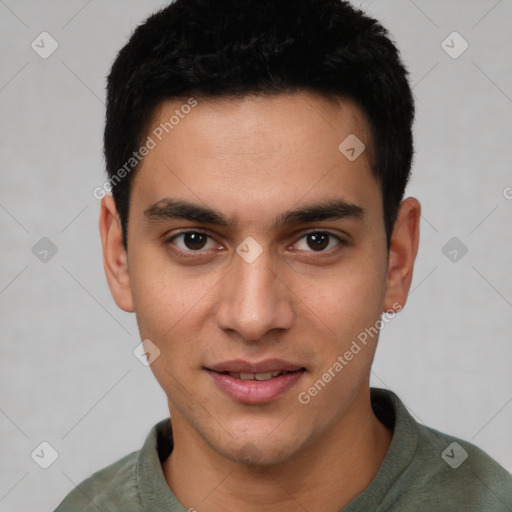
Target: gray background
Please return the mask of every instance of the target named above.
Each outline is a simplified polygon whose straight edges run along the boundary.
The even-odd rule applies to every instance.
[[[119,310],[111,298],[103,272],[98,227],[99,202],[91,192],[104,182],[102,152],[105,78],[115,55],[137,24],[165,3],[161,1],[0,0],[0,158],[2,178],[0,192],[1,265],[0,270],[0,441],[0,510],[53,510],[68,491],[93,472],[139,448],[151,426],[168,414],[165,397],[149,370],[132,353],[140,341],[134,317]],[[409,68],[417,104],[415,173],[407,194],[416,196],[423,205],[421,241],[410,299],[404,311],[383,329],[371,383],[396,391],[419,421],[475,443],[512,471],[512,344],[509,336],[512,325],[512,199],[512,134],[511,1],[376,0],[356,3],[381,20],[396,41]],[[43,440],[51,444],[60,455],[48,469],[42,469],[30,456]],[[470,44],[459,58],[451,58],[441,44],[454,30]],[[45,60],[30,45],[46,30],[60,46]],[[58,249],[43,262],[31,250],[42,237],[48,237]],[[451,53],[462,49],[460,39],[448,38]],[[458,238],[457,246],[442,249],[453,236]],[[462,257],[462,243],[469,251]]]

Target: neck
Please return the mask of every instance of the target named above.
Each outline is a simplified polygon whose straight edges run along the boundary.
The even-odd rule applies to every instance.
[[[231,510],[259,511],[263,508],[269,512],[289,512],[297,510],[339,510],[367,488],[376,475],[390,445],[392,434],[375,416],[371,408],[369,388],[364,388],[356,401],[360,404],[346,413],[341,420],[317,442],[304,449],[291,460],[272,466],[251,467],[227,459],[216,452],[197,435],[178,413],[173,412],[172,420],[174,443],[173,452],[163,464],[163,471],[167,482],[177,499],[190,510],[202,510],[210,512],[221,512]]]

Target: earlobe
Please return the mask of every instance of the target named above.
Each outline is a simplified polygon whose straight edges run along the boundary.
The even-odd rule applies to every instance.
[[[402,200],[391,239],[389,255],[387,282],[387,287],[384,305],[386,311],[398,311],[403,308],[406,302],[412,280],[413,270],[419,243],[419,228],[421,212],[421,204],[413,197]]]
[[[129,278],[127,253],[123,246],[121,225],[113,197],[109,195],[102,198],[99,224],[103,254],[103,260],[104,268],[108,284],[115,302],[123,310],[127,312],[134,312],[134,307]]]

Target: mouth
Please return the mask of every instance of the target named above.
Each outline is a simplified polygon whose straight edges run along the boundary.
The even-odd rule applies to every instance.
[[[228,375],[233,378],[246,381],[252,380],[263,381],[267,381],[274,378],[293,372],[287,371],[273,371],[275,372],[253,373],[231,372],[216,372],[222,375]],[[295,371],[301,371],[300,370]]]
[[[274,359],[263,361],[259,363],[252,363],[240,360],[224,362],[204,369],[210,376],[220,390],[234,401],[247,404],[261,404],[273,401],[296,385],[306,371],[305,367],[281,360]]]

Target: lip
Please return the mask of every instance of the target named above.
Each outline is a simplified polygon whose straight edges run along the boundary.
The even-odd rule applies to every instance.
[[[222,362],[205,368],[216,372],[245,373],[263,373],[281,371],[287,371],[291,372],[299,370],[303,368],[302,365],[293,363],[279,359],[267,359],[257,363],[239,359]]]
[[[279,359],[269,359],[258,363],[253,363],[241,360],[228,361],[214,365],[205,369],[220,390],[236,402],[247,404],[263,404],[273,401],[296,385],[305,372],[305,367]],[[243,380],[220,372],[241,373],[265,373],[278,371],[290,372],[264,381],[250,380]]]

